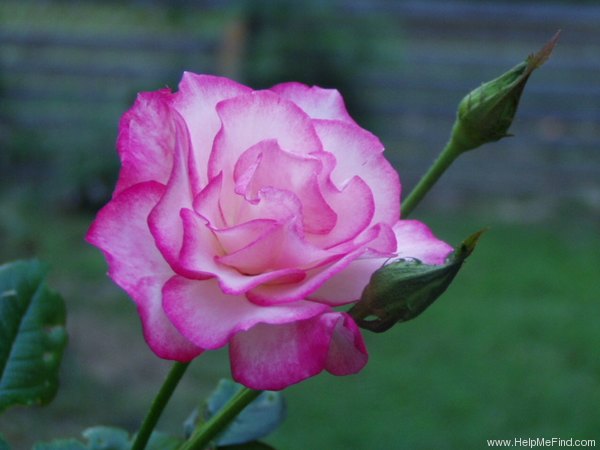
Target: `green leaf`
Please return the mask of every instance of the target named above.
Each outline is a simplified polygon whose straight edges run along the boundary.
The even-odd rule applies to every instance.
[[[78,441],[74,439],[63,439],[59,440],[56,440],[49,443],[38,443],[34,445],[33,450],[88,450],[88,448]]]
[[[82,434],[86,441],[86,444],[74,439],[65,439],[53,441],[49,443],[39,443],[34,446],[33,450],[129,450],[133,443],[128,432],[123,429],[115,427],[100,426],[96,426],[84,430]],[[146,449],[149,450],[175,450],[181,446],[183,439],[173,437],[155,430],[152,434]]]
[[[176,450],[183,444],[184,440],[158,431],[154,431],[151,436],[147,446],[147,450]]]
[[[0,433],[0,450],[10,450],[10,446],[8,444],[4,439],[4,438]]]
[[[250,445],[259,445],[253,441],[267,435],[278,427],[285,418],[286,410],[284,398],[281,392],[265,391],[247,406],[236,418],[215,440],[219,448],[241,444]],[[236,395],[240,392],[243,386],[227,379],[222,379],[215,390],[206,401],[203,415],[196,409],[186,421],[184,425],[186,435],[189,436],[199,424],[210,419]],[[260,449],[270,447],[255,447]],[[234,448],[246,448],[244,447],[230,447]]]
[[[416,259],[400,259],[385,265],[374,272],[359,301],[348,311],[360,327],[375,332],[383,332],[391,328],[394,324],[412,319],[418,316],[438,298],[449,286],[467,258],[473,251],[484,230],[473,234],[460,244],[442,265],[427,265]]]
[[[128,431],[115,427],[97,426],[84,430],[82,434],[88,442],[85,448],[91,450],[129,450],[131,445]]]
[[[58,374],[63,352],[67,341],[65,326],[66,313],[64,303],[61,297],[47,288],[45,281],[45,270],[38,261],[20,261],[0,266],[0,412],[15,404],[27,405],[45,404],[52,400],[58,390]]]

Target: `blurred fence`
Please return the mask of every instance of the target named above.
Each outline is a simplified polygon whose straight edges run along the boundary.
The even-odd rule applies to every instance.
[[[0,141],[4,149],[1,159],[3,177],[11,179],[10,187],[32,186],[36,193],[51,200],[79,204],[100,204],[109,194],[118,166],[114,145],[119,117],[133,101],[138,91],[153,90],[168,85],[175,88],[183,70],[209,71],[214,67],[214,50],[220,32],[196,10],[190,18],[172,6],[119,5],[112,2],[71,2],[7,1],[0,3]],[[191,19],[196,19],[207,26],[194,26]]]
[[[534,214],[532,207],[536,205],[539,212],[567,204],[597,211],[600,204],[600,7],[572,3],[478,2],[400,2],[386,1],[373,4],[354,2],[351,11],[361,15],[371,8],[381,8],[397,19],[404,34],[401,71],[380,71],[375,68],[363,78],[374,117],[381,126],[380,134],[387,139],[388,147],[398,145],[398,166],[405,168],[412,184],[443,145],[454,117],[456,105],[464,94],[484,81],[494,78],[540,48],[558,29],[562,30],[560,41],[550,61],[532,76],[526,90],[512,131],[515,136],[466,155],[445,175],[443,184],[435,194],[440,202],[465,199],[528,199],[526,211],[517,210],[517,214]],[[404,145],[413,151],[402,152]]]
[[[277,14],[234,1],[96,3],[23,1],[7,0],[0,5],[0,133],[2,174],[19,183],[38,182],[67,196],[94,203],[108,194],[117,165],[114,144],[118,119],[138,91],[176,85],[183,70],[226,74],[257,85],[293,78],[341,88],[360,120],[382,138],[407,187],[413,184],[442,147],[451,128],[457,103],[469,90],[507,70],[547,42],[558,29],[562,29],[562,38],[550,62],[530,78],[513,132],[518,138],[504,140],[462,158],[431,197],[432,204],[463,204],[467,201],[526,199],[551,207],[564,200],[597,210],[600,201],[600,6],[568,3],[538,4],[529,3],[336,0],[310,3],[312,9],[289,2],[258,2],[261,6],[279,4]]]

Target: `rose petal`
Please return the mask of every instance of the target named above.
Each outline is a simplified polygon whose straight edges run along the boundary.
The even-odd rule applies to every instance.
[[[155,354],[160,358],[185,362],[189,362],[201,354],[204,350],[183,337],[167,317],[162,306],[162,288],[169,277],[163,276],[153,276],[142,279],[136,287],[136,292],[127,292],[136,301],[143,327],[143,334],[146,341]]]
[[[255,219],[235,226],[221,229],[211,226],[210,227],[214,234],[220,246],[223,250],[223,255],[228,255],[240,251],[258,240],[271,233],[279,226],[278,221],[271,219]]]
[[[343,243],[354,239],[372,223],[375,209],[375,204],[371,189],[360,177],[353,177],[343,186],[341,190],[329,183],[325,183],[322,190],[324,198],[329,206],[336,214],[336,223],[329,233],[321,235],[314,235],[309,237],[310,241],[316,245],[325,248],[332,248]]]
[[[241,272],[243,277],[255,279],[258,275],[263,282],[252,282],[253,287],[264,282],[281,284],[281,275],[287,274],[283,278],[289,282],[296,282],[306,277],[304,271],[326,264],[339,258],[342,253],[347,252],[346,248],[326,251],[318,248],[304,240],[292,217],[253,219],[233,227],[218,229],[197,218],[190,217],[190,211],[184,211],[184,222],[189,224],[189,233],[185,233],[184,242],[183,258],[191,257],[191,264],[185,263],[186,268],[206,266],[206,262],[200,264],[201,254],[200,249],[214,248],[216,256],[212,261],[220,264],[221,269],[230,266]],[[198,240],[197,228],[211,231],[217,242],[208,237],[210,244],[201,244]],[[286,209],[283,202],[273,202],[274,210],[285,214]],[[272,198],[267,190],[264,194],[263,203]],[[215,267],[210,271],[220,277],[222,273]],[[280,191],[272,191],[276,194],[291,195]],[[231,293],[231,288],[224,285],[226,291]]]
[[[179,117],[176,121],[177,138],[175,144],[175,152],[172,172],[163,196],[151,212],[148,218],[148,223],[152,234],[158,247],[166,260],[176,272],[181,269],[178,260],[179,253],[183,242],[183,227],[179,212],[184,208],[192,208],[193,197],[187,165],[189,148],[189,138],[183,121]]]
[[[230,355],[233,378],[248,387],[260,390],[280,390],[326,370],[336,375],[347,375],[359,372],[367,362],[368,355],[360,332],[350,317],[343,313],[329,312],[310,319],[283,325],[275,325],[259,324],[245,332],[237,333],[230,342]]]
[[[329,121],[315,120],[314,124],[325,151],[330,152],[335,156],[336,164],[331,177],[336,186],[342,186],[355,176],[359,176],[370,188],[375,202],[375,208],[371,224],[383,222],[393,226],[400,216],[399,200],[400,196],[400,181],[397,173],[388,161],[383,156],[383,146],[377,137],[365,130],[357,126],[337,121]]]
[[[295,82],[289,82],[273,86],[270,90],[285,98],[290,100],[299,106],[313,119],[322,119],[339,120],[354,124],[354,121],[347,112],[343,98],[337,90],[333,89],[326,89],[315,86],[309,86]]]
[[[184,229],[183,247],[178,261],[181,273],[191,278],[198,279],[205,279],[211,277],[217,277],[222,290],[228,294],[239,295],[263,283],[280,281],[295,282],[302,280],[305,276],[304,271],[294,268],[288,268],[256,275],[241,274],[238,270],[220,263],[215,259],[224,253],[213,231],[208,225],[207,221],[193,211],[185,208],[181,213]]]
[[[284,269],[296,269],[305,270],[325,264],[332,259],[336,259],[340,256],[309,244],[298,230],[298,224],[292,220],[281,223],[277,223],[269,228],[264,229],[262,234],[255,240],[237,251],[215,258],[218,262],[235,268],[245,274],[257,275]]]
[[[192,152],[190,152],[190,178],[196,193],[208,182],[208,160],[211,152],[214,139],[221,126],[221,121],[216,112],[216,106],[220,101],[246,93],[251,92],[251,89],[226,78],[207,75],[199,75],[185,71],[179,86],[179,90],[174,99],[173,106],[183,117],[189,130]]]
[[[323,302],[332,306],[346,304],[359,300],[365,287],[368,283],[373,272],[381,267],[390,259],[390,255],[371,255],[373,256],[355,259],[334,277],[326,281],[313,293],[306,297],[311,300]],[[448,255],[452,251],[452,247],[435,237],[427,226],[420,222],[412,220],[401,220],[393,228],[397,243],[394,258],[416,258],[428,264],[442,264]]]
[[[310,318],[327,310],[328,306],[315,303],[299,301],[293,304],[268,307],[263,307],[252,304],[244,296],[224,294],[215,279],[200,281],[187,279],[180,276],[174,276],[165,285],[163,291],[163,305],[165,312],[171,321],[182,334],[197,346],[207,349],[216,349],[225,346],[234,334],[251,329],[257,323],[284,324]]]
[[[316,291],[308,296],[307,299],[325,303],[331,306],[337,306],[352,303],[360,300],[363,291],[368,283],[373,272],[382,267],[385,262],[389,260],[389,257],[372,257],[370,258],[359,258],[354,260],[346,267],[341,271],[321,285]]]
[[[343,321],[334,316],[336,312],[321,316],[321,317],[331,324],[335,320],[335,327],[330,344],[326,365],[326,370],[334,375],[341,376],[357,373],[366,365],[368,358],[368,353],[360,330],[352,318],[348,314],[342,313]]]
[[[398,249],[397,254],[399,258],[416,258],[427,264],[443,264],[447,256],[453,251],[453,247],[435,237],[429,227],[423,223],[415,220],[401,220],[393,227],[398,243]]]
[[[216,177],[212,178],[206,186],[194,197],[193,204],[194,211],[206,219],[214,228],[222,228],[227,226],[221,206],[220,200],[222,189],[222,173],[219,173]]]
[[[86,236],[87,241],[101,249],[105,255],[109,265],[109,274],[113,280],[127,292],[136,303],[142,320],[145,338],[151,348],[159,357],[181,361],[189,361],[201,353],[202,349],[193,345],[176,330],[165,315],[162,309],[161,289],[166,280],[173,276],[173,272],[156,247],[146,223],[146,217],[164,192],[164,186],[155,182],[146,182],[131,187],[116,195],[98,214]]]
[[[211,228],[218,241],[224,237],[223,244],[219,243],[219,248],[226,248],[232,251],[218,253],[215,259],[216,263],[234,268],[245,276],[256,276],[265,277],[272,273],[291,274],[319,266],[339,257],[339,252],[327,251],[313,245],[305,239],[301,222],[301,206],[293,193],[272,188],[263,188],[258,192],[259,200],[254,204],[247,202],[247,211],[242,217],[247,221],[238,226],[220,230]],[[194,255],[186,250],[186,255]]]
[[[234,213],[232,223],[239,224],[255,220],[262,220],[266,219],[281,223],[293,221],[297,224],[299,233],[303,234],[302,219],[302,205],[295,193],[270,187],[261,188],[257,193],[257,198],[243,200],[238,204],[237,209]]]
[[[361,236],[360,241],[355,242],[353,248],[348,248],[332,263],[306,272],[306,278],[300,283],[277,284],[269,283],[258,285],[247,293],[248,298],[255,303],[263,305],[270,305],[291,302],[307,298],[329,279],[335,276],[356,259],[370,252],[371,245],[377,248],[383,248],[396,242],[385,226],[375,226]],[[393,242],[386,242],[391,238]],[[388,254],[383,256],[389,257],[392,255]],[[349,301],[357,300],[353,298]]]
[[[295,193],[302,205],[302,219],[305,231],[310,233],[325,234],[331,231],[337,220],[335,212],[331,209],[325,200],[321,191],[318,180],[318,176],[324,166],[317,157],[310,155],[305,155],[288,152],[282,149],[275,140],[267,140],[261,142],[244,152],[236,163],[234,171],[234,179],[236,183],[236,192],[242,194],[247,199],[255,199],[262,188],[270,187]]]
[[[172,151],[174,144],[174,131],[171,120],[172,113],[170,106],[173,96],[169,89],[163,89],[155,92],[140,93],[131,109],[126,112],[120,120],[117,147],[122,165],[117,185],[115,189],[116,194],[137,183],[148,181],[167,182],[171,170],[173,157]]]
[[[259,142],[271,139],[276,139],[281,147],[287,151],[302,153],[310,153],[321,149],[321,144],[317,137],[310,118],[296,105],[269,91],[256,91],[249,94],[242,95],[220,102],[216,108],[222,123],[222,127],[216,137],[209,161],[209,174],[210,178],[223,170],[225,182],[230,179],[236,162],[242,153]]]

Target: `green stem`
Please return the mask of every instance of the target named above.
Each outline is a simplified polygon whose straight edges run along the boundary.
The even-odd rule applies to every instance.
[[[151,435],[162,413],[172,394],[190,364],[188,363],[175,362],[167,376],[160,390],[154,400],[136,436],[131,450],[143,450],[146,446]]]
[[[401,216],[404,218],[408,216],[420,202],[441,176],[461,153],[464,151],[463,147],[457,143],[456,139],[451,139],[426,173],[411,192],[402,203],[401,208],[402,211]]]
[[[262,391],[253,390],[248,388],[244,388],[236,395],[207,422],[201,425],[184,445],[179,450],[201,450],[215,438],[242,410],[262,393]]]

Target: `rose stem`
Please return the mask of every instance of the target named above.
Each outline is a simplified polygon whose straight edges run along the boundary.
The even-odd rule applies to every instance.
[[[200,426],[191,437],[188,442],[183,445],[179,450],[198,450],[202,449],[213,440],[215,436],[225,429],[225,428],[240,412],[264,391],[254,390],[245,387],[236,395],[208,421]]]
[[[420,202],[441,176],[455,160],[464,150],[457,145],[455,138],[449,141],[438,157],[403,202],[401,202],[401,217],[407,217]]]
[[[136,436],[131,450],[143,450],[146,446],[151,435],[164,409],[174,391],[189,365],[188,363],[175,362],[168,374],[160,390],[154,400],[149,411],[143,421],[139,431]]]

